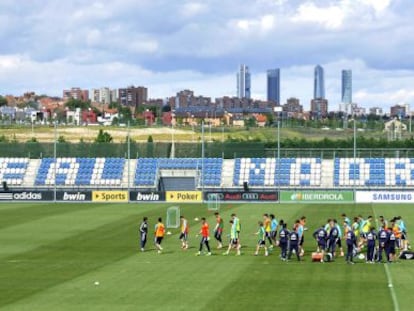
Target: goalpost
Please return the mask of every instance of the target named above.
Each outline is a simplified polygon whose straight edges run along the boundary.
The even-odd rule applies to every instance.
[[[207,207],[209,211],[219,211],[220,209],[220,198],[218,194],[210,194],[208,197],[207,203]]]
[[[168,208],[167,208],[166,227],[169,228],[178,228],[180,225],[180,207],[178,206],[172,206]]]

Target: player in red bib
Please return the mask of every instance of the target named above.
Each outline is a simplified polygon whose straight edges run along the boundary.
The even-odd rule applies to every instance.
[[[208,253],[207,254],[209,257],[211,254],[211,252],[209,244],[209,226],[204,217],[201,220],[202,225],[201,227],[200,234],[202,237],[200,243],[200,247],[198,253],[196,254],[197,256],[201,255],[201,252],[203,248],[203,245],[205,245],[207,249]]]

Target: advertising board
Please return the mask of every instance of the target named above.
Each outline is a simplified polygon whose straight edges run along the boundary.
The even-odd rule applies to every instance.
[[[297,190],[299,191],[281,191],[280,197],[282,203],[294,202],[301,203],[349,203],[354,201],[354,196],[352,191],[337,191],[333,190],[319,191],[304,190],[306,191]]]

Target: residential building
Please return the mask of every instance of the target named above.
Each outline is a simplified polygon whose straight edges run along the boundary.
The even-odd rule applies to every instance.
[[[90,100],[93,102],[99,103],[107,105],[111,103],[112,102],[117,102],[118,98],[116,94],[118,93],[117,90],[111,90],[111,89],[107,87],[102,87],[104,88],[96,89],[92,89],[90,92]]]
[[[89,98],[91,102],[100,102],[100,90],[98,89],[91,89],[91,91],[89,93]]]
[[[175,97],[171,97],[169,100],[170,106],[174,108],[200,107],[205,107],[212,108],[212,104],[211,99],[210,97],[199,96],[195,96],[193,91],[191,90],[183,90],[179,92],[178,92]]]
[[[385,113],[383,113],[383,109],[380,107],[373,107],[369,109],[371,115],[372,114],[377,116],[381,116]]]
[[[403,118],[408,114],[407,105],[403,105],[397,104],[399,105],[395,105],[391,107],[390,108],[390,116],[392,117],[396,117]]]
[[[303,112],[303,107],[304,106],[300,105],[300,100],[296,98],[292,97],[286,100],[288,101],[282,107],[284,112],[288,112],[286,113],[291,116],[295,116],[298,114],[304,113]]]
[[[322,66],[318,65],[317,65],[314,70],[314,99],[325,99],[325,91],[324,74],[324,70]]]
[[[140,87],[130,86],[126,88],[120,88],[118,91],[118,103],[124,106],[128,106],[137,108],[142,105],[147,101],[148,97],[148,91],[146,87],[138,86]]]
[[[353,103],[347,106],[351,107],[350,108],[348,114],[358,116],[362,116],[366,114],[366,108],[360,107],[357,103]]]
[[[246,110],[253,109],[268,109],[273,111],[273,107],[277,104],[275,102],[271,101],[256,100],[244,98],[223,96],[225,97],[215,98],[215,106],[222,109],[226,110],[235,109],[242,109]]]
[[[111,102],[118,102],[118,97],[119,99],[118,93],[119,95],[118,89],[112,89],[110,93],[112,94],[110,94],[111,98]]]
[[[276,69],[272,69],[267,71],[267,99],[268,101],[272,101],[279,105],[280,105],[280,69],[278,68]]]
[[[83,90],[78,87],[74,87],[69,90],[64,90],[63,93],[63,100],[66,101],[70,99],[74,99],[84,101],[88,101],[89,99],[89,91],[87,90]]]
[[[311,111],[310,111],[312,116],[317,119],[327,116],[328,112],[328,101],[325,99],[320,98],[316,98],[311,101]]]
[[[237,74],[237,97],[250,99],[251,97],[251,76],[249,71],[249,67],[243,64],[239,66],[239,71]]]

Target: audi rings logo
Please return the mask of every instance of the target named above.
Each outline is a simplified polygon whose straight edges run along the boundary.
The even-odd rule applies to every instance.
[[[259,196],[257,193],[243,193],[242,196],[242,200],[249,200],[247,201],[254,200],[258,200]]]
[[[216,200],[225,201],[278,201],[278,192],[244,192],[236,191],[234,192],[210,192],[206,193],[205,197],[207,201],[212,201]]]
[[[211,201],[214,200],[223,200],[224,198],[224,194],[222,193],[208,193],[207,196],[207,200]]]

